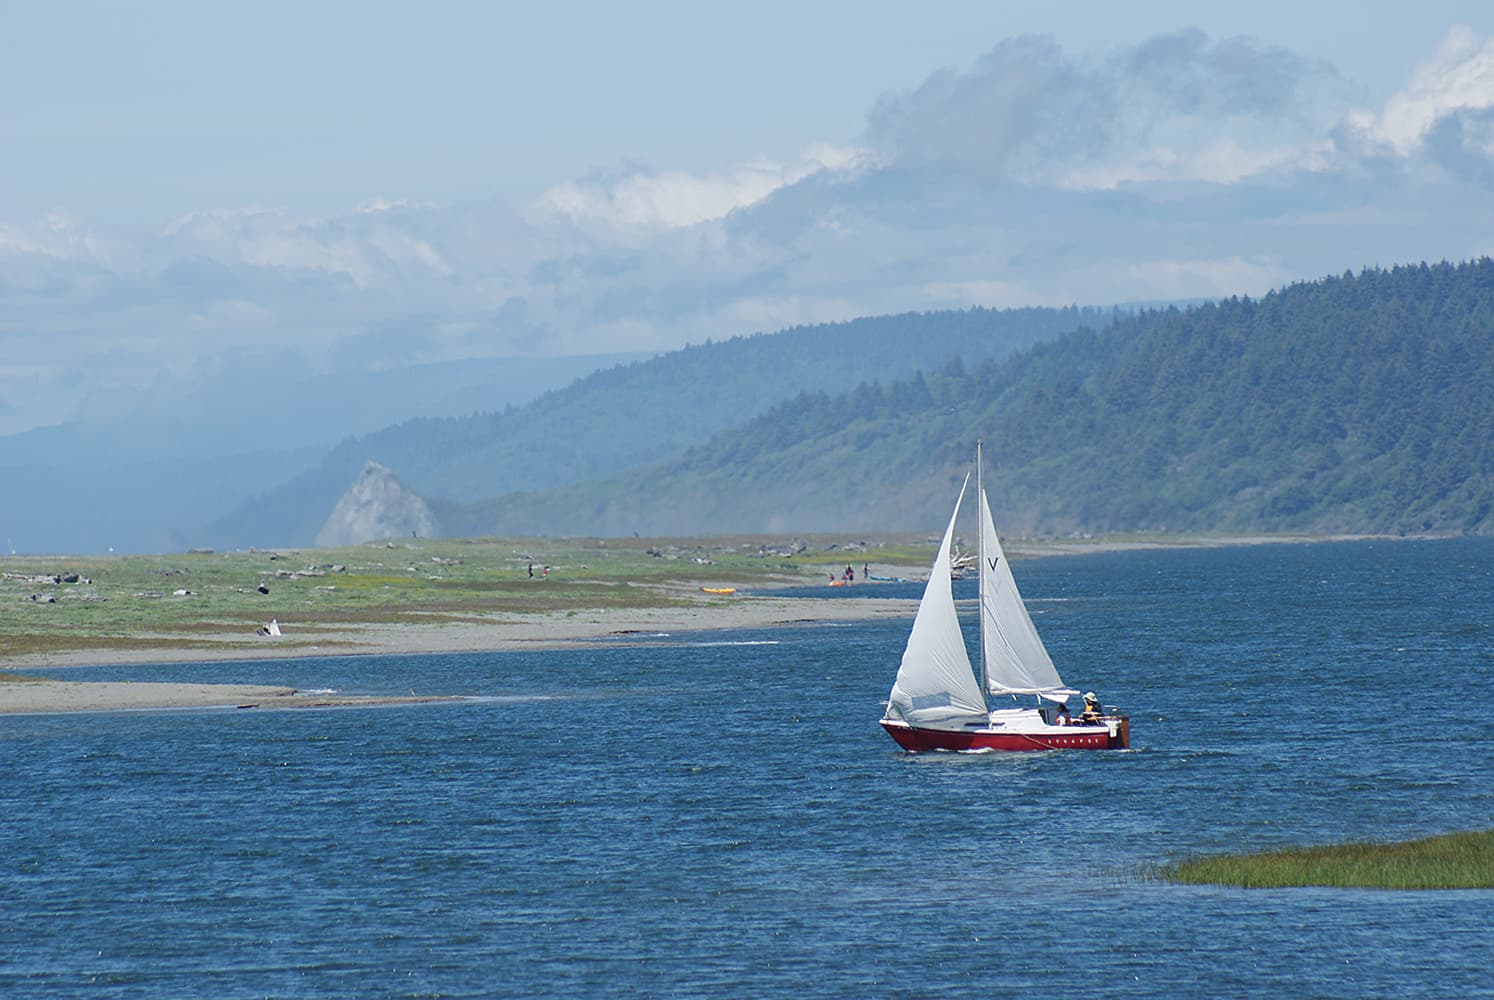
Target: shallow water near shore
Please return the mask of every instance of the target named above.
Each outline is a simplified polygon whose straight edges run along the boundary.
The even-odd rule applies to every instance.
[[[1107,995],[1491,995],[1487,956],[1494,892],[1259,891],[1170,885],[1150,877],[1155,866],[1185,855],[1347,840],[1391,840],[1494,825],[1494,736],[1477,709],[1494,703],[1494,541],[1453,539],[1130,552],[1020,561],[1016,576],[1064,678],[1132,715],[1131,752],[902,755],[876,724],[907,633],[902,621],[636,637],[630,644],[545,652],[368,657],[66,671],[68,679],[227,680],[377,694],[466,694],[471,702],[348,710],[143,712],[0,718],[0,820],[8,847],[0,864],[0,994],[98,997],[624,995],[926,996],[1095,990]]]

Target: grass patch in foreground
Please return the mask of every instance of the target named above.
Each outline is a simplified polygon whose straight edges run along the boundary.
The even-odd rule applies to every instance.
[[[1308,886],[1415,890],[1432,889],[1494,888],[1494,830],[1436,836],[1412,841],[1385,844],[1365,843],[1286,849],[1257,854],[1216,856],[1179,862],[1164,869],[1161,876],[1172,881],[1190,884],[1218,884],[1254,888],[1304,887]]]

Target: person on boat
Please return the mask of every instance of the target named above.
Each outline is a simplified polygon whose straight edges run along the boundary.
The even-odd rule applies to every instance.
[[[1081,716],[1081,722],[1097,722],[1103,717],[1103,710],[1100,702],[1094,692],[1086,692],[1083,696],[1084,704],[1084,710]]]
[[[1072,724],[1070,712],[1066,703],[1060,703],[1054,714],[1054,725],[1065,726]]]

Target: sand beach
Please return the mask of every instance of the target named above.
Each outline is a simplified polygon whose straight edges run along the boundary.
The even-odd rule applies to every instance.
[[[650,634],[774,626],[913,615],[915,601],[869,597],[808,600],[747,595],[726,601],[702,599],[692,606],[586,609],[538,614],[494,613],[481,620],[468,616],[459,621],[434,620],[429,623],[356,623],[333,628],[282,621],[282,637],[246,637],[241,633],[200,634],[192,647],[166,645],[116,649],[73,649],[8,657],[0,674],[0,713],[88,712],[225,707],[272,709],[373,705],[448,700],[438,694],[395,698],[301,693],[289,688],[223,683],[82,682],[25,676],[28,669],[159,663],[203,663],[216,678],[224,675],[224,664],[247,659],[550,649],[621,642],[636,643]]]

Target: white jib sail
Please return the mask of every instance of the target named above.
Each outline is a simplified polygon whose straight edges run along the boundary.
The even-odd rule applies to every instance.
[[[1078,693],[1065,688],[1024,605],[995,530],[986,495],[982,489],[979,499],[983,560],[981,568],[980,598],[987,690],[993,694],[1044,694],[1057,700]]]
[[[889,699],[887,715],[920,727],[954,729],[971,722],[986,723],[988,709],[973,672],[960,627],[952,592],[950,548],[956,520],[965,491],[964,484],[943,538],[925,589]]]

